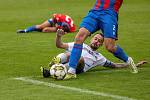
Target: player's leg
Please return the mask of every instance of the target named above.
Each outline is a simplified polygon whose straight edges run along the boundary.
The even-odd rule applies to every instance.
[[[57,30],[57,28],[55,27],[46,27],[42,29],[42,32],[47,33],[52,32],[56,32]]]
[[[125,62],[129,61],[128,60],[128,56],[127,55],[121,47],[117,45],[116,47],[115,43],[115,39],[110,38],[106,38],[105,36],[104,41],[105,48],[110,52],[113,53],[114,56],[124,61]]]
[[[35,26],[35,30],[34,28],[30,30],[28,30],[29,32],[36,31],[41,31],[45,28],[47,27],[51,27],[51,22],[48,20],[45,21],[41,24]]]
[[[50,76],[50,70],[43,67],[40,68],[40,69],[42,73],[43,77],[47,78],[48,77]]]
[[[120,46],[115,44],[115,40],[117,39],[117,29],[118,31],[117,18],[115,21],[115,18],[110,17],[112,16],[107,15],[103,17],[105,18],[103,20],[106,22],[101,26],[103,26],[104,40],[104,44],[106,49],[110,52],[116,57],[124,61],[125,62],[130,64],[130,68],[132,69],[133,73],[137,73],[138,71],[131,57],[128,57],[128,56]]]
[[[35,31],[42,31],[42,29],[44,29],[46,27],[50,27],[52,23],[50,19],[48,20],[47,20],[41,24],[37,25],[31,26],[23,30],[18,30],[17,33],[27,33]]]
[[[81,57],[78,63],[76,70],[76,74],[79,74],[84,72],[85,65],[83,57]],[[68,62],[63,65],[65,65],[67,69],[69,69],[69,65],[68,67],[69,63]]]
[[[25,29],[21,29],[17,30],[17,33],[28,33],[34,31],[41,31],[37,29],[35,24],[34,26],[33,26],[31,26]]]
[[[82,28],[79,29],[79,31],[76,36],[75,39],[74,45],[72,50],[71,53],[69,61],[69,66],[68,75],[66,75],[65,79],[69,79],[70,77],[71,76],[76,77],[75,73],[76,75],[76,70],[78,62],[81,56],[82,50],[82,45],[84,41],[88,36],[90,33],[87,29],[82,27]]]
[[[57,27],[56,29],[55,24],[53,20],[51,19],[49,19],[43,23],[39,25],[36,25],[36,28],[40,29],[41,31],[46,33],[51,32],[56,32],[57,31]]]
[[[81,56],[82,51],[82,47],[83,43],[85,40],[89,35],[97,30],[97,22],[92,16],[91,18],[91,13],[89,13],[83,20],[80,26],[79,32],[77,34],[75,38],[73,49],[72,49],[69,61],[69,68],[68,73],[64,79],[76,78],[76,70],[78,62]]]
[[[50,76],[50,71],[51,66],[58,63],[62,63],[63,64],[68,62],[69,57],[69,53],[61,53],[59,54],[51,60],[51,61],[48,66],[50,67],[50,68],[46,68],[42,67],[40,68],[43,76],[44,77],[46,78]]]
[[[53,58],[50,64],[54,63],[53,64],[59,63],[66,64],[64,65],[68,68],[66,69],[69,69],[68,65],[69,65],[68,61],[69,63],[70,53],[71,52],[67,52],[65,53],[61,53],[57,55],[57,56]],[[76,74],[83,73],[84,65],[84,60],[82,56],[79,60],[78,65],[77,63]]]
[[[85,63],[84,62],[84,58],[82,56],[79,60],[78,65],[77,63],[76,74],[79,74],[84,72]]]
[[[52,58],[51,62],[49,63],[49,67],[50,67],[55,64],[58,63],[62,63],[63,64],[68,62],[69,60],[70,53],[68,52],[66,53],[61,53],[56,56],[57,57]]]

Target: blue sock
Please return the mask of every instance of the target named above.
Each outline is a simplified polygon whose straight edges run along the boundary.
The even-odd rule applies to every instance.
[[[126,54],[120,46],[117,46],[117,48],[116,52],[113,53],[115,57],[116,57],[124,61],[125,62],[127,62],[128,58],[127,54]]]
[[[82,44],[74,44],[73,49],[72,49],[69,61],[69,67],[71,67],[75,69],[76,69],[78,62],[81,56],[82,50]]]
[[[30,32],[34,31],[38,31],[40,30],[35,27],[37,26],[30,26],[32,27],[27,27],[29,28],[25,29],[25,32]]]

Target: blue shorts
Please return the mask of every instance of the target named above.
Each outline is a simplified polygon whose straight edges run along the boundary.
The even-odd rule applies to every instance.
[[[50,27],[56,26],[54,24],[54,21],[51,19],[53,18],[49,19],[48,20],[48,21],[50,25]]]
[[[88,16],[84,17],[80,25],[80,28],[84,27],[85,28],[91,33],[93,33],[99,30],[101,30],[104,35],[105,38],[110,38],[117,39],[118,22],[118,16],[115,12],[114,14],[105,12],[106,11],[97,12],[99,11],[91,11],[86,15]]]

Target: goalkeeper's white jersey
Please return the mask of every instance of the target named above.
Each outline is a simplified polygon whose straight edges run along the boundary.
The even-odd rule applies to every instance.
[[[88,44],[83,44],[83,47],[81,56],[83,57],[85,65],[84,68],[84,72],[85,72],[92,68],[96,66],[104,66],[105,62],[106,64],[107,59],[101,54],[96,51],[93,51],[90,46],[86,45]],[[68,43],[69,48],[68,49],[69,52],[71,52],[74,44],[74,42],[70,42],[72,43]]]

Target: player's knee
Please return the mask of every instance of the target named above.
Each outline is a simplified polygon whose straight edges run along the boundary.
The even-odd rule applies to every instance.
[[[82,44],[84,42],[83,39],[84,41],[83,37],[78,35],[78,36],[75,37],[75,43],[80,44]]]
[[[107,50],[112,53],[114,53],[116,50],[115,44],[115,40],[110,38],[106,38],[104,39],[104,43],[106,50]]]
[[[49,31],[49,29],[45,28],[41,30],[43,31],[41,32],[48,33]]]
[[[112,45],[105,45],[106,50],[107,50],[112,53],[115,52],[115,47]]]
[[[36,28],[40,30],[44,29],[43,28],[43,26],[41,25],[36,25]]]
[[[61,63],[67,63],[69,59],[69,57],[68,53],[61,53],[56,56],[57,57],[61,58]]]
[[[81,28],[77,34],[75,38],[75,43],[80,44],[82,44],[86,38],[90,33],[86,30],[82,28]]]

